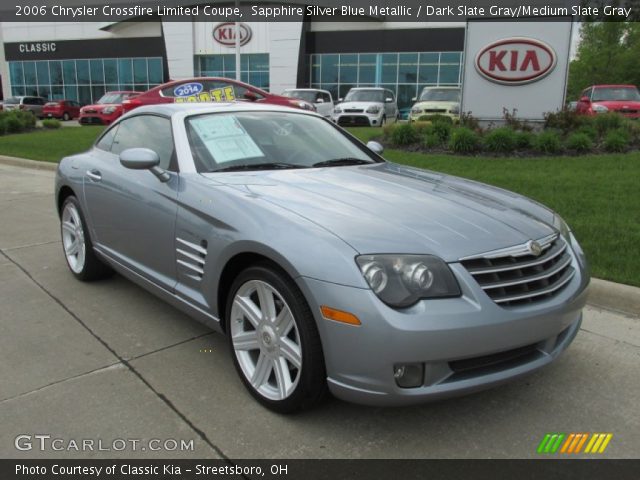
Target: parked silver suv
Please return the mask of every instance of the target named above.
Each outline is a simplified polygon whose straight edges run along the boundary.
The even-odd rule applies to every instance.
[[[18,110],[22,110],[31,111],[36,117],[41,118],[42,116],[42,109],[46,102],[45,98],[34,96],[14,96],[6,99],[5,98],[3,107],[5,111]]]
[[[382,126],[387,121],[399,119],[399,112],[395,95],[391,90],[380,88],[370,88],[352,88],[334,109],[333,120],[338,124],[344,126],[353,126],[357,125],[372,126]]]

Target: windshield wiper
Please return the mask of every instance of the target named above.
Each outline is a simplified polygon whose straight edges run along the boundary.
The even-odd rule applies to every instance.
[[[344,158],[340,158],[323,161],[313,164],[313,167],[338,166],[357,165],[374,163],[374,162],[357,158],[351,157],[346,157]]]
[[[282,162],[268,162],[270,163],[252,164],[247,164],[235,165],[227,167],[220,168],[212,171],[212,172],[235,171],[266,170],[287,169],[291,169],[310,168],[304,165],[284,163]]]

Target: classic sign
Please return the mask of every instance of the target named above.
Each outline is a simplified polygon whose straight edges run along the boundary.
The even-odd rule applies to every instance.
[[[487,79],[493,82],[508,85],[519,85],[538,81],[553,71],[557,62],[556,52],[547,44],[539,40],[531,38],[514,37],[497,41],[487,46],[478,53],[475,60],[476,70]]]
[[[236,31],[236,24],[233,22],[225,22],[217,25],[213,31],[213,39],[217,42],[225,46],[231,47],[235,47]],[[239,23],[240,39],[240,45],[244,46],[251,40],[252,32],[249,26],[244,23]]]

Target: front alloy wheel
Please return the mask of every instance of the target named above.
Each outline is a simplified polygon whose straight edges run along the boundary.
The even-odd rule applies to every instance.
[[[86,253],[86,246],[84,236],[84,229],[79,212],[74,202],[67,202],[64,207],[62,214],[61,226],[62,234],[62,240],[64,251],[69,268],[76,274],[80,274],[84,268]]]
[[[295,284],[281,272],[269,266],[255,266],[241,273],[232,287],[227,308],[227,331],[236,367],[246,387],[262,404],[280,413],[287,413],[309,407],[321,399],[326,388],[323,357],[319,337],[313,317],[303,296]]]
[[[93,245],[78,201],[75,196],[68,196],[64,201],[61,211],[61,232],[62,244],[65,258],[69,268],[76,278],[83,281],[89,281],[103,278],[111,274],[112,270],[97,257],[93,250]]]

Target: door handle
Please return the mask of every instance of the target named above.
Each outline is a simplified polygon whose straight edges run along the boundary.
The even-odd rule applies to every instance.
[[[92,180],[96,182],[98,182],[102,180],[101,172],[95,169],[91,169],[93,170],[88,170],[86,171],[86,175]]]

